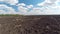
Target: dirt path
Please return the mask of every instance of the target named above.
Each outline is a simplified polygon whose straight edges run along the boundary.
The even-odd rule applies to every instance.
[[[0,16],[0,34],[60,34],[60,16]]]

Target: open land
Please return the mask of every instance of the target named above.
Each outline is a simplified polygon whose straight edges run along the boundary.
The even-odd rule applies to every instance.
[[[60,16],[57,15],[53,16],[55,15],[50,16],[46,16],[48,15],[44,16],[40,15],[41,16],[37,15],[39,16],[23,16],[19,15],[17,16],[0,16],[0,34],[60,34]]]

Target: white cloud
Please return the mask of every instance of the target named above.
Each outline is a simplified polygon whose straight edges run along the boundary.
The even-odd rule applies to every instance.
[[[18,9],[19,10],[18,14],[26,14],[28,12],[28,8],[27,8],[23,6],[19,6]]]
[[[16,11],[11,7],[6,6],[8,5],[0,4],[0,5],[0,14],[16,14]],[[5,12],[5,10],[6,10],[6,11]]]
[[[36,6],[41,6],[52,5],[58,1],[59,0],[45,0],[44,2],[36,4],[38,5]]]
[[[15,6],[27,6],[23,3],[20,3]]]
[[[18,0],[9,0],[8,4],[9,3],[12,5],[16,5],[18,2]]]
[[[12,5],[16,5],[18,2],[18,0],[0,0],[0,2],[3,2],[8,3]]]
[[[19,8],[18,8],[20,12],[18,13],[25,15],[49,15],[60,14],[60,6],[59,6],[56,4],[57,2],[53,0],[53,1],[50,0],[49,2],[46,0],[47,1],[40,3],[42,4],[37,4],[40,6],[44,6],[42,8],[38,7],[32,8],[32,10],[28,11],[30,7],[31,9],[31,6],[28,6],[27,8],[23,6],[19,6]],[[33,5],[32,7],[34,7]],[[53,4],[53,2],[54,2],[54,3]]]
[[[41,8],[33,8],[29,13],[28,11],[28,15],[39,15],[43,13],[41,10]]]
[[[17,12],[11,7],[9,7],[6,5],[1,4],[0,7],[0,14],[14,14],[27,15],[49,15],[56,14],[60,14],[60,6],[57,5],[57,1],[58,3],[60,0],[56,1],[58,0],[46,0],[43,2],[36,5],[40,6],[44,6],[42,8],[38,7],[34,7],[33,5],[27,5],[23,3],[17,4],[18,8],[18,12]],[[16,0],[0,0],[1,1],[3,1],[8,3],[12,5],[14,5],[19,2]],[[7,11],[7,12],[4,10],[2,9],[6,9]],[[31,10],[28,9],[32,8],[31,9]],[[8,1],[9,2],[7,2],[7,1]],[[16,3],[16,1],[17,1],[17,2]]]
[[[60,12],[60,7],[55,7],[57,8],[46,8],[48,9],[40,8],[35,8],[32,10],[30,10],[32,11],[26,14],[33,15],[54,15],[58,14],[59,16]]]
[[[32,5],[28,5],[27,8],[32,8],[34,6]]]

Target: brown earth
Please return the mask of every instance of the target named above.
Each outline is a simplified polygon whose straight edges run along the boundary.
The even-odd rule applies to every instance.
[[[0,16],[0,34],[60,34],[60,16]]]

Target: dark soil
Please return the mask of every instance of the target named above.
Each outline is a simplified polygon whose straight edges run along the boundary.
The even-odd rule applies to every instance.
[[[60,34],[60,16],[0,16],[0,34]]]

